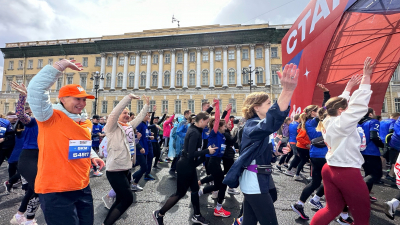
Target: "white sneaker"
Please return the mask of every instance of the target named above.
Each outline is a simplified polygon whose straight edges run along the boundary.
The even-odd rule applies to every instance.
[[[294,178],[294,180],[299,181],[303,181],[303,178],[299,175],[295,175]]]
[[[212,197],[211,195],[212,199],[217,199],[218,197],[218,195],[219,191],[216,191],[212,192]]]
[[[131,184],[131,190],[134,191],[143,191],[143,188],[138,185],[140,184],[135,185]]]
[[[94,173],[93,171],[93,176],[99,177],[103,175],[103,173],[99,171],[95,171]]]
[[[103,203],[104,201],[105,208],[110,209],[114,202],[115,202],[115,198],[108,197],[108,195],[106,195],[102,197]]]
[[[10,221],[11,224],[19,225],[25,223],[27,221],[24,215],[17,217],[17,215],[16,213]]]
[[[393,203],[390,201],[386,202],[385,201],[384,206],[385,210],[384,211],[387,217],[388,217],[392,220],[394,220],[395,216],[396,209],[393,207]]]
[[[32,220],[28,221],[25,221],[27,222],[20,224],[23,225],[38,225],[35,219]]]
[[[237,195],[239,195],[241,193],[234,188],[229,188],[228,190],[228,194]]]

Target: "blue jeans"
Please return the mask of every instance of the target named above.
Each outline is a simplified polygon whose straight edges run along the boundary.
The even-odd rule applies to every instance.
[[[132,175],[133,182],[137,184],[142,177],[145,172],[146,172],[147,168],[147,164],[146,155],[136,155],[136,165],[139,165],[140,167],[141,168]]]
[[[146,175],[150,174],[152,167],[153,158],[154,158],[153,150],[151,142],[149,142],[149,150],[147,156],[147,167],[145,175]]]
[[[46,223],[50,225],[57,224],[84,225],[92,225],[94,222],[94,213],[92,193],[89,184],[87,187],[81,190],[65,192],[43,194],[39,194],[39,198],[41,205],[42,210],[44,214]]]

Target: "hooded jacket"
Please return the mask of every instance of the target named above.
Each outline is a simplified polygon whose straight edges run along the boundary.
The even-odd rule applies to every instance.
[[[394,126],[393,130],[394,130],[392,137],[389,143],[389,146],[399,151],[400,151],[400,116],[395,123]]]

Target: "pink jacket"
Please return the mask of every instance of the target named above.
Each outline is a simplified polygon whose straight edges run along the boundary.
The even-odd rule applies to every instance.
[[[172,115],[169,119],[164,122],[163,127],[163,135],[164,137],[168,137],[168,138],[170,137],[170,133],[172,128],[173,127],[172,122],[174,119],[175,115]]]

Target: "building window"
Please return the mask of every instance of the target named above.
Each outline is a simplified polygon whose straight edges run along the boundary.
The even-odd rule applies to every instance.
[[[111,75],[109,72],[106,76],[106,85],[105,86],[109,88],[110,86],[111,88]]]
[[[248,68],[243,68],[244,73],[243,78],[243,84],[246,85],[249,83],[249,74],[248,70],[249,72]]]
[[[53,59],[48,59],[48,65],[52,65],[53,63]]]
[[[257,59],[261,59],[262,57],[262,48],[257,48],[256,51],[256,57]]]
[[[209,57],[209,52],[203,52],[202,55],[202,59],[203,57],[202,61],[207,62],[209,59],[208,55]]]
[[[170,72],[168,71],[167,70],[164,74],[164,86],[169,86],[170,84]]]
[[[249,59],[249,50],[247,49],[243,49],[242,52],[242,59]]]
[[[165,63],[168,64],[170,63],[170,54],[165,54]]]
[[[277,85],[280,84],[280,83],[277,72],[280,71],[280,65],[271,65],[272,77],[272,83],[273,85]]]
[[[143,71],[141,74],[140,81],[140,87],[145,87],[146,85],[146,72]]]
[[[228,77],[229,75],[229,84],[235,84],[235,70],[232,68],[228,70],[229,74]]]
[[[147,64],[147,55],[142,55],[141,60],[141,64],[144,64],[142,65]]]
[[[120,72],[117,76],[117,87],[122,87],[123,81],[123,74],[121,73]]]
[[[131,57],[130,55],[130,65],[135,65],[136,61],[136,57],[132,55]]]
[[[216,51],[215,54],[215,60],[217,61],[221,61],[221,51]]]
[[[195,62],[196,58],[195,56],[195,52],[190,52],[189,55],[189,61],[191,62]]]
[[[177,53],[177,63],[182,63],[183,61],[183,54],[181,53]]]
[[[188,108],[193,114],[195,111],[195,109],[194,100],[190,99],[188,101]]]
[[[57,80],[56,89],[57,91],[60,90],[63,85],[63,77],[58,77]]]
[[[141,113],[140,112],[143,108],[143,100],[138,100],[137,103],[137,113]]]
[[[194,70],[190,70],[189,73],[189,85],[191,86],[195,85],[195,71]]]
[[[158,64],[158,60],[159,56],[160,55],[156,54],[154,55],[153,56],[153,64]]]
[[[219,99],[220,111],[220,113],[223,112],[222,109],[223,111],[222,107],[223,109],[222,104],[222,99]]]
[[[230,100],[229,98],[229,102],[232,106],[232,112],[235,113],[237,112],[236,105],[236,99],[231,98]]]
[[[156,107],[156,101],[154,100],[150,100],[149,103],[150,104],[149,107],[149,112],[152,112],[154,107],[155,105]]]
[[[180,114],[181,112],[181,100],[175,100],[175,113]]]
[[[395,98],[395,112],[400,112],[400,98]]]
[[[12,70],[14,69],[14,61],[9,61],[9,68],[7,69]]]
[[[113,58],[111,57],[107,57],[107,66],[112,66],[113,60]]]
[[[176,80],[176,85],[178,86],[182,86],[182,71],[178,71],[177,73]]]
[[[130,73],[129,75],[129,79],[128,83],[129,85],[127,86],[132,87],[134,87],[134,73]]]
[[[38,69],[39,69],[43,68],[43,59],[38,59]]]
[[[162,112],[168,111],[168,100],[162,100]]]
[[[258,74],[255,75],[257,75],[256,80],[257,84],[263,83],[264,82],[263,77],[263,68],[259,67],[257,67],[256,69],[256,73],[258,70]]]
[[[129,110],[130,111],[132,111],[132,108],[131,110],[132,106],[131,102],[130,102],[127,107]]]
[[[11,84],[12,78],[8,79],[7,77],[6,91],[9,92],[11,91]]]
[[[208,85],[208,71],[207,70],[203,70],[202,73],[202,85]]]
[[[217,85],[221,85],[222,83],[221,84],[222,78],[220,77],[222,77],[221,73],[222,73],[220,69],[217,69],[215,72],[215,84]]]
[[[228,53],[228,59],[230,60],[234,60],[235,58],[235,51],[233,50],[229,50]]]
[[[95,66],[101,66],[101,57],[96,57],[95,62]]]
[[[382,107],[382,111],[380,112],[385,113],[387,112],[387,100],[385,97],[383,103]]]
[[[23,81],[22,76],[17,76],[16,78],[16,82],[18,85],[22,84]]]
[[[4,114],[7,114],[9,111],[9,103],[5,103],[4,106]]]
[[[33,60],[29,60],[28,63],[28,67],[26,68],[30,69],[33,69]]]
[[[88,67],[88,57],[83,57],[82,64],[83,67]]]
[[[67,85],[72,84],[73,84],[73,77],[72,76],[68,76],[67,79]]]
[[[69,60],[74,60],[74,57],[70,57]]]
[[[26,87],[28,87],[30,82],[32,78],[33,77],[28,76],[30,77],[26,77],[26,85],[25,83]]]
[[[18,65],[18,69],[23,69],[23,60],[19,60]]]
[[[158,85],[158,74],[155,70],[152,74],[152,86],[155,87]]]
[[[107,103],[109,102],[105,101],[102,101],[102,113],[107,113]]]
[[[271,47],[271,58],[278,58],[278,48],[276,47]]]
[[[113,101],[113,108],[114,108],[118,105],[119,101],[118,100],[114,100],[116,101]]]
[[[123,66],[124,64],[124,58],[125,57],[121,56],[119,58],[119,66]]]
[[[79,77],[81,78],[80,80],[80,84],[84,90],[85,88],[86,90],[87,76],[86,75]]]
[[[394,82],[400,81],[399,78],[400,64],[399,65],[395,71],[394,71],[391,81]]]

